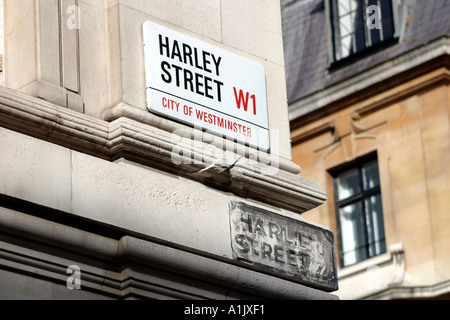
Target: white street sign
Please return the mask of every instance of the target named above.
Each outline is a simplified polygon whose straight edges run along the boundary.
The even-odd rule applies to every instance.
[[[263,65],[254,61],[154,23],[146,21],[143,26],[145,61],[147,100],[148,111],[191,125],[200,126],[201,128],[265,151],[270,148],[265,73]]]

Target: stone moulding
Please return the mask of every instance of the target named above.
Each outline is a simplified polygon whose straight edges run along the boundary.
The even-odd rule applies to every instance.
[[[215,188],[253,199],[298,213],[302,213],[320,205],[327,199],[325,191],[317,185],[299,176],[301,169],[289,160],[247,147],[197,129],[182,125],[154,115],[138,108],[121,103],[105,112],[104,119],[95,118],[4,87],[0,87],[0,126],[106,160],[113,161],[123,158],[201,182]],[[182,130],[182,137],[173,133]],[[174,153],[179,164],[173,161]]]
[[[387,91],[407,79],[413,79],[432,70],[442,67],[448,68],[450,51],[450,38],[444,36],[387,61],[366,71],[339,82],[317,92],[291,103],[289,107],[289,119],[298,127],[302,124],[310,122],[313,114],[323,117],[324,113],[329,113],[337,107],[354,103],[362,97],[371,97],[374,93],[373,89],[379,92],[381,86]],[[437,79],[438,81],[445,80],[448,84],[448,77]],[[362,114],[370,109],[360,110]],[[425,86],[430,84],[425,83],[420,86]],[[377,106],[383,105],[378,103]]]
[[[0,208],[0,235],[19,236],[23,247],[6,243],[4,250],[0,250],[0,266],[36,278],[43,278],[65,286],[68,275],[66,272],[67,264],[76,262],[82,271],[81,280],[82,290],[99,293],[117,299],[132,297],[148,298],[158,296],[167,299],[224,299],[232,290],[271,299],[289,299],[338,300],[336,295],[289,280],[276,278],[269,274],[260,273],[232,264],[228,261],[200,255],[192,252],[128,235],[111,238],[73,227],[5,208]],[[63,249],[65,254],[60,257],[55,247]],[[29,243],[39,244],[38,250]],[[212,285],[218,292],[209,290]],[[165,275],[158,279],[155,275]],[[194,282],[196,288],[191,287]]]

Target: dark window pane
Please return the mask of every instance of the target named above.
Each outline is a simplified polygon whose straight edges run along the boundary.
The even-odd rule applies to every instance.
[[[350,265],[367,258],[366,249],[365,226],[362,209],[362,202],[358,202],[344,207],[339,210],[339,215],[341,242],[343,265]]]
[[[393,19],[391,18],[386,18],[388,19],[383,19],[382,21],[383,39],[385,40],[392,39],[394,34],[394,30]]]
[[[379,180],[378,163],[377,161],[373,161],[364,165],[362,169],[363,175],[363,180],[364,190],[372,189],[373,188],[379,186],[380,182]]]
[[[355,30],[364,30],[365,26],[365,15],[362,9],[358,9],[358,10],[354,15],[354,22]]]
[[[389,18],[387,17],[392,17],[392,11],[391,4],[391,0],[380,0],[380,6],[382,19]]]
[[[360,192],[359,174],[358,169],[353,169],[343,173],[339,175],[337,179],[338,199],[341,200],[348,198]]]
[[[362,51],[366,46],[365,41],[365,35],[364,30],[362,30],[360,31],[355,33],[356,47],[356,52]]]
[[[371,30],[370,31],[371,41],[371,45],[375,45],[381,42],[381,37],[380,30],[375,28]]]
[[[368,225],[368,234],[369,248],[370,256],[374,256],[386,252],[385,241],[384,224],[383,220],[381,199],[381,195],[376,195],[366,199],[366,206]]]

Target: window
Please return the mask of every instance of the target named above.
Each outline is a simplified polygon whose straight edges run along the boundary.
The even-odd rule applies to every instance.
[[[334,185],[339,247],[339,257],[341,267],[345,267],[386,252],[385,238],[379,175],[378,170],[378,164],[377,159],[373,159],[360,162],[358,164],[334,175]]]
[[[363,52],[370,48],[394,39],[395,31],[394,14],[393,9],[392,0],[330,0],[330,10],[331,26],[334,54],[333,58],[334,62],[350,57]]]

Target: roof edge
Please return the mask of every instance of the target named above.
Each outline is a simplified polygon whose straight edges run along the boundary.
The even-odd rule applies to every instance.
[[[382,82],[437,58],[446,55],[450,55],[450,37],[444,36],[387,61],[363,72],[305,97],[289,104],[289,117],[290,123],[326,107],[342,99]]]

